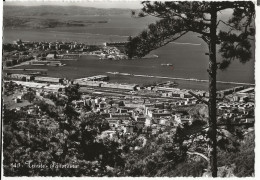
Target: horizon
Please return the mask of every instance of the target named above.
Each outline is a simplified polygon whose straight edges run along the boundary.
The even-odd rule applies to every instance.
[[[111,9],[115,8],[118,9],[140,9],[142,8],[141,1],[90,1],[86,2],[79,1],[71,2],[67,1],[63,2],[59,1],[38,1],[34,2],[28,1],[18,1],[20,2],[14,1],[5,1],[4,3],[3,1],[3,6],[24,6],[28,7],[43,6],[69,6],[88,7],[92,8]]]

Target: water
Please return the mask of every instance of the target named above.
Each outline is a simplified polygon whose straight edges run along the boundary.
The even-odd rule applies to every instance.
[[[164,76],[170,77],[183,78],[208,79],[207,69],[208,65],[208,56],[205,55],[207,48],[206,44],[193,33],[189,33],[181,38],[175,43],[171,43],[150,53],[160,57],[147,59],[114,61],[106,60],[98,60],[98,58],[91,56],[85,56],[77,61],[69,61],[63,62],[68,65],[61,67],[52,67],[46,66],[48,69],[48,75],[51,76],[71,78],[77,78],[101,74],[105,74],[105,72],[121,72],[133,74],[138,74]],[[155,20],[151,19],[135,19],[124,16],[122,17],[109,17],[109,22],[104,24],[97,24],[87,27],[81,27],[59,28],[35,30],[33,29],[4,29],[4,42],[11,42],[19,38],[23,40],[36,41],[54,41],[59,40],[84,42],[88,44],[100,44],[104,42],[117,41],[125,41],[129,35],[136,35],[151,22]],[[227,81],[247,83],[254,83],[254,58],[249,62],[244,65],[234,60],[226,71],[219,71],[217,75],[217,80],[222,81]],[[152,82],[161,80],[150,78],[144,78],[126,77],[114,76],[110,80],[120,82],[141,83]],[[180,87],[189,88],[207,89],[207,83],[189,82],[180,82]],[[220,90],[231,85],[219,85]],[[166,64],[168,63],[173,64],[173,66],[161,66],[161,64]],[[32,68],[38,68],[40,67],[34,66]]]

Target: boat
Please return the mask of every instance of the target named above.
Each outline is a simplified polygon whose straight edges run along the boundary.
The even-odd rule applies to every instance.
[[[54,66],[58,67],[61,66],[65,66],[67,64],[57,63],[50,63],[46,65],[50,66]]]
[[[120,73],[120,75],[131,75],[128,73]]]
[[[168,63],[166,64],[161,64],[161,66],[173,66],[173,64]]]
[[[41,75],[41,72],[31,72],[33,73],[28,73],[28,75]]]
[[[106,73],[113,74],[119,74],[119,72],[108,72]]]

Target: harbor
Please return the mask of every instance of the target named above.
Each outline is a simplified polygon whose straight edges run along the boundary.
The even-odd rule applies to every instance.
[[[208,83],[208,80],[203,80],[191,78],[176,78],[170,77],[158,76],[148,75],[132,74],[127,73],[111,72],[105,72],[109,74],[114,74],[126,76],[129,76],[144,77],[154,78],[165,79],[178,80],[187,81],[204,82]],[[221,81],[217,81],[217,83],[224,84],[241,85],[253,86],[256,84],[248,83],[232,82]]]

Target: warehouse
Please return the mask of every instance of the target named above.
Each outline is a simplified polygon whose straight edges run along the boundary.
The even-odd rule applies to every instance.
[[[108,84],[103,83],[102,82],[101,87],[110,88],[120,89],[131,90],[136,90],[136,87],[139,85],[133,84],[125,84],[111,83],[106,83]]]
[[[36,76],[34,80],[37,82],[41,82],[54,83],[61,83],[62,84],[63,83],[63,79],[59,78],[49,77],[44,77]]]
[[[110,78],[106,75],[98,75],[96,76],[86,77],[84,78],[76,79],[74,80],[83,81],[108,81],[109,79]]]
[[[78,80],[74,80],[73,84],[79,84],[81,86],[85,86],[100,87],[101,86],[101,82],[95,81],[88,81]]]
[[[19,80],[24,81],[29,81],[34,80],[34,76],[32,76],[24,74],[10,74],[10,78]]]

